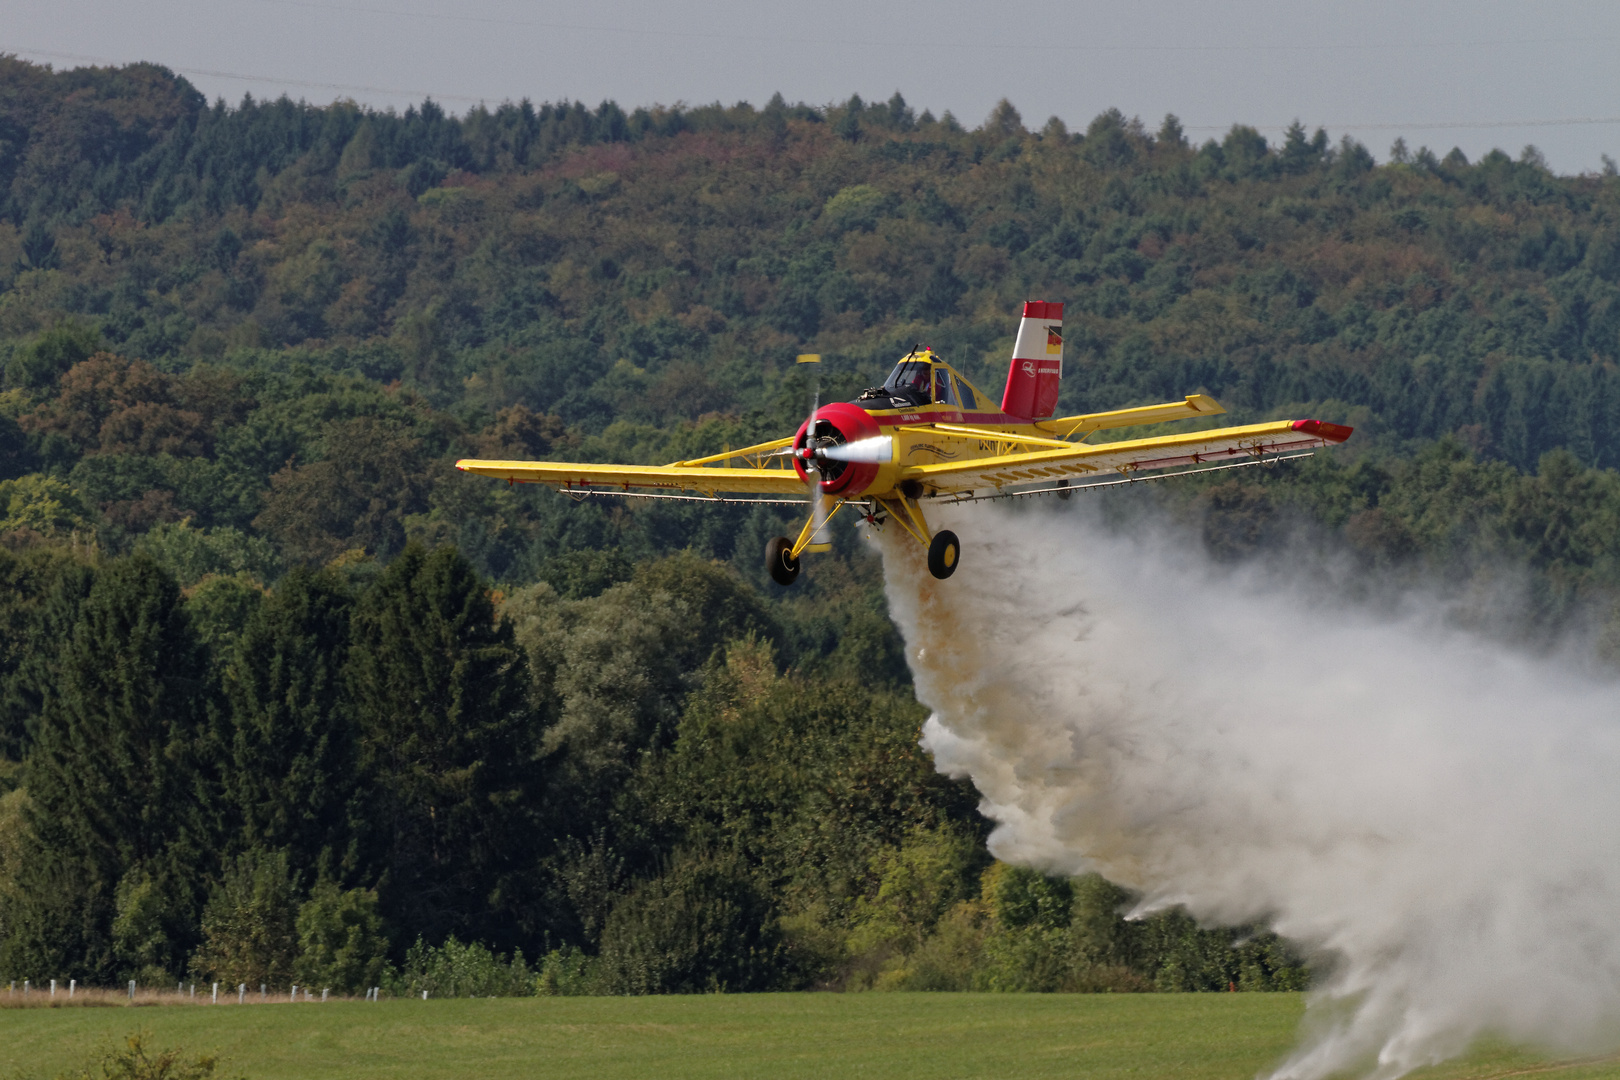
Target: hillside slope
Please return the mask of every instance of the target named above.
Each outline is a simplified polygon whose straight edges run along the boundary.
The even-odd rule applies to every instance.
[[[452,117],[430,102],[399,115],[283,101],[210,104],[161,66],[55,71],[0,57],[0,930],[0,976],[165,982],[189,972],[233,981],[422,988],[469,965],[485,988],[537,985],[521,955],[547,954],[538,986],[627,992],[820,985],[1055,989],[1296,988],[1306,975],[1275,938],[1198,929],[1176,912],[1126,925],[1113,887],[989,865],[972,789],[937,775],[915,743],[920,716],[875,560],[847,533],[789,593],[768,584],[759,558],[767,539],[795,527],[790,509],[572,501],[453,473],[459,455],[666,462],[789,432],[810,404],[797,352],[824,355],[822,401],[872,385],[913,342],[929,343],[986,388],[999,386],[1022,300],[1067,302],[1065,408],[1079,412],[1210,392],[1240,420],[1304,412],[1359,428],[1349,446],[1304,465],[1117,497],[1110,510],[1157,513],[1227,560],[1304,543],[1385,586],[1460,590],[1513,579],[1527,603],[1507,613],[1497,589],[1472,588],[1479,624],[1539,642],[1613,623],[1620,586],[1620,177],[1554,177],[1535,156],[1406,154],[1381,167],[1361,145],[1296,128],[1276,147],[1246,127],[1194,148],[1169,116],[1155,134],[1110,110],[1073,135],[1055,120],[1033,133],[1007,104],[976,130],[891,102],[621,110],[521,103]]]

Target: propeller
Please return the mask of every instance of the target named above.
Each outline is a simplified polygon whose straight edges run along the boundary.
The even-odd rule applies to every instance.
[[[810,503],[809,513],[812,524],[810,536],[811,541],[805,550],[826,550],[831,544],[817,539],[826,521],[825,501],[820,488],[820,470],[817,463],[825,458],[823,452],[815,451],[803,455],[801,459],[806,470],[815,474],[808,492]],[[814,365],[815,374],[812,378],[812,403],[805,429],[805,450],[813,450],[815,437],[816,417],[819,407],[819,377],[821,356],[817,354],[799,354],[796,359],[797,364]]]

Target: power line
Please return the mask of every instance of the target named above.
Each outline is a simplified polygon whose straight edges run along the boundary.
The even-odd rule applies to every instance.
[[[437,94],[430,91],[351,84],[306,81],[263,75],[237,73],[171,65],[163,65],[172,71],[183,74],[261,83],[278,86],[388,94],[465,102],[474,104],[488,99],[463,95]],[[95,64],[118,65],[128,62],[105,57],[30,48],[18,46],[14,52],[20,55],[77,61]]]
[[[410,11],[362,4],[322,3],[315,0],[255,0],[259,3],[329,12],[340,12],[428,20],[581,32],[665,38],[685,38],[756,43],[894,48],[1101,53],[1363,52],[1370,51],[1511,47],[1539,44],[1600,44],[1618,41],[1615,37],[1575,36],[1464,41],[1427,41],[1358,43],[1282,44],[1240,43],[1180,45],[1168,44],[1115,44],[1040,42],[933,42],[916,39],[788,38],[778,35],[753,35],[722,31],[657,29],[645,27],[506,18],[459,13]]]
[[[1397,123],[1382,122],[1350,123],[1323,123],[1316,126],[1321,128],[1348,131],[1391,130],[1413,130],[1501,129],[1620,124],[1620,118],[1581,117],[1575,118],[1513,120],[1505,121],[1464,121]],[[1224,132],[1230,130],[1232,125],[1186,125],[1183,130],[1203,132]],[[1283,128],[1288,125],[1276,124],[1267,127]]]
[[[1509,120],[1462,120],[1439,122],[1355,122],[1318,124],[1317,127],[1343,131],[1410,131],[1480,129],[1512,129],[1550,127],[1612,125],[1620,124],[1620,117],[1576,117]],[[180,74],[260,83],[277,86],[384,94],[477,104],[494,98],[442,93],[427,90],[289,79],[271,75],[251,74],[169,65],[162,65]],[[106,57],[23,47],[15,47],[15,54],[107,65],[117,65],[128,62]],[[1184,131],[1216,133],[1228,131],[1233,125],[1184,125]],[[314,6],[295,0],[261,0],[261,2]],[[1287,124],[1259,125],[1280,130]],[[348,10],[372,11],[381,9],[353,8]],[[450,19],[457,16],[436,16]]]

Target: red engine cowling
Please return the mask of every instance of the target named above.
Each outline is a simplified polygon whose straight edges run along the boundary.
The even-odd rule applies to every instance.
[[[833,403],[818,409],[813,418],[800,425],[794,441],[794,467],[801,479],[808,482],[810,477],[799,454],[806,448],[808,428],[815,423],[815,446],[852,442],[881,434],[881,429],[869,414],[858,406],[848,403]],[[879,466],[875,463],[822,461],[820,465],[820,490],[827,495],[858,496],[871,484],[878,474]]]

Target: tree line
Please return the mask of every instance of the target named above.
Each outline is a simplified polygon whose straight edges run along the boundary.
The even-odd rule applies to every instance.
[[[453,548],[409,546],[384,566],[364,558],[287,571],[272,588],[224,577],[187,591],[150,555],[88,560],[48,547],[0,557],[13,656],[3,691],[14,726],[0,815],[0,974],[162,986],[176,979],[441,993],[632,993],[874,986],[1016,989],[1266,988],[1301,984],[1301,965],[1271,937],[1244,944],[1172,916],[1137,925],[1120,920],[1126,894],[1096,879],[1076,884],[989,862],[971,788],[937,775],[916,744],[921,711],[903,690],[850,679],[812,679],[777,662],[781,630],[754,592],[716,565],[686,554],[651,563],[595,596],[566,600],[547,584],[493,591]]]

